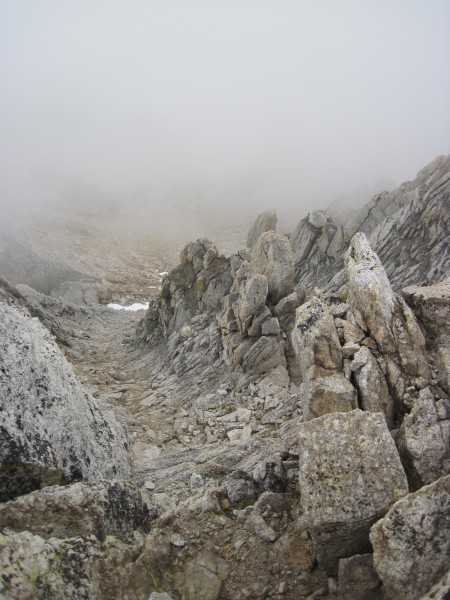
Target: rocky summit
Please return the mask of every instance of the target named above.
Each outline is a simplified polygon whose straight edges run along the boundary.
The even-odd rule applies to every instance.
[[[260,214],[241,247],[224,255],[211,240],[202,237],[186,245],[166,273],[161,270],[173,250],[164,255],[139,256],[98,260],[98,234],[85,233],[86,259],[58,253],[58,238],[47,252],[35,230],[29,241],[9,230],[0,247],[0,545],[0,597],[5,599],[240,600],[248,599],[409,600],[449,598],[450,586],[450,157],[439,157],[398,189],[377,194],[367,205],[336,222],[325,209],[311,212],[290,232],[278,231],[275,210]],[[105,305],[111,299],[126,304],[131,297],[149,302],[146,311],[117,311]]]

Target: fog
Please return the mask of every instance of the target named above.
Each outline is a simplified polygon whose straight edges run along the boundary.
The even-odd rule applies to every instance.
[[[323,207],[344,193],[364,202],[379,185],[394,185],[410,178],[437,155],[450,152],[450,3],[446,0],[181,0],[0,0],[0,177],[2,210],[22,202],[35,203],[60,199],[81,200],[87,189],[94,190],[89,197],[113,197],[134,211],[133,201],[146,204],[154,211],[195,203],[211,210],[247,211],[274,208],[297,219],[313,207]]]

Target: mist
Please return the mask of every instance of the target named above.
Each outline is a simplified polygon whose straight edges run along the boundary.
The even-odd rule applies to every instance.
[[[322,208],[345,193],[365,203],[379,182],[395,185],[410,178],[435,156],[450,152],[450,5],[447,0],[346,1],[194,0],[77,0],[0,0],[0,200],[2,208],[65,199],[75,203],[93,197],[112,197],[132,211],[143,205],[155,211],[179,208],[193,203],[206,210],[245,214],[270,208],[297,220],[313,208]]]

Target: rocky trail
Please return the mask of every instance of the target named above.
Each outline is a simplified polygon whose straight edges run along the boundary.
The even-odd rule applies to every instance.
[[[6,279],[0,278],[0,597],[149,600],[325,599],[330,600],[444,600],[449,589],[450,411],[450,256],[447,243],[450,223],[450,157],[438,157],[412,181],[391,192],[378,194],[368,205],[339,225],[324,211],[312,211],[288,235],[278,232],[275,211],[262,212],[248,233],[246,247],[224,255],[213,242],[203,237],[184,245],[177,260],[142,245],[142,261],[135,248],[110,258],[98,255],[115,249],[113,238],[85,232],[83,261],[76,261],[66,232],[55,239],[51,261],[39,245],[36,231],[32,247],[21,238],[5,238],[0,254]],[[148,311],[118,311],[104,306],[111,299],[126,305],[141,299],[149,302]]]

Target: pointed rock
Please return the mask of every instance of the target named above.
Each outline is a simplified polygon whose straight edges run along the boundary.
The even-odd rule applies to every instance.
[[[281,299],[289,294],[293,292],[294,276],[294,266],[292,253],[287,236],[273,232],[268,232],[262,234],[254,246],[252,251],[252,255],[249,267],[249,271],[250,275],[261,274],[267,276],[268,286],[268,299],[273,304],[277,304]]]
[[[249,231],[247,238],[247,247],[251,250],[258,240],[261,235],[266,232],[271,231],[276,231],[277,216],[275,210],[270,210],[261,213],[257,218],[252,226]]]
[[[348,284],[349,321],[356,323],[366,335],[374,340],[377,349],[384,357],[386,364],[386,377],[388,386],[393,392],[395,400],[400,409],[406,380],[420,376],[428,379],[430,375],[424,352],[425,340],[411,310],[401,298],[395,294],[391,287],[385,271],[378,257],[371,248],[364,234],[358,232],[352,239],[348,250],[345,256]]]

